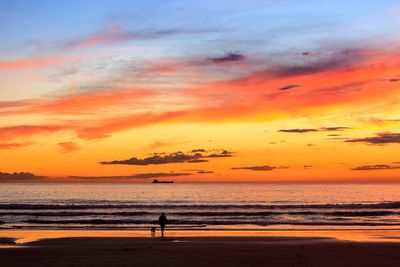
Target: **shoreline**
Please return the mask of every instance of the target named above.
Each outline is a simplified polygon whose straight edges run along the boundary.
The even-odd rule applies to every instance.
[[[274,229],[264,230],[232,229],[234,230],[176,230],[166,228],[166,237],[175,238],[234,237],[271,238],[327,238],[338,241],[353,242],[389,242],[400,243],[400,229],[346,229],[342,230],[338,229],[326,229],[312,230],[308,229],[302,230],[295,229],[281,230]],[[15,240],[14,245],[27,244],[45,239],[80,238],[146,238],[150,239],[150,230],[118,230],[112,229],[64,230],[21,229],[0,229],[0,249],[5,240]],[[157,228],[156,237],[160,236],[159,230]],[[5,243],[9,245],[10,241]]]
[[[0,231],[0,255],[1,261],[0,266],[32,267],[53,266],[63,267],[72,266],[76,267],[97,266],[117,267],[134,266],[195,266],[291,266],[325,267],[344,266],[352,267],[360,266],[368,267],[379,266],[392,267],[400,265],[400,230],[336,231],[272,231],[268,232],[240,231],[211,231],[205,232],[191,231],[167,232],[167,238],[150,238],[150,233],[146,231],[48,231],[14,230],[12,231]]]

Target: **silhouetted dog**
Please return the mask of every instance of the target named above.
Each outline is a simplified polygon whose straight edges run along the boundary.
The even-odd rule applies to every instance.
[[[155,237],[156,233],[156,227],[151,227],[151,237]]]

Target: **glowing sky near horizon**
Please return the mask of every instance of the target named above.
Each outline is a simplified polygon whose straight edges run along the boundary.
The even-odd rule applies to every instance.
[[[6,1],[0,2],[0,172],[28,172],[47,177],[0,176],[0,181],[147,181],[153,178],[192,182],[213,181],[253,182],[400,181],[400,93],[400,5],[398,1],[151,1]]]

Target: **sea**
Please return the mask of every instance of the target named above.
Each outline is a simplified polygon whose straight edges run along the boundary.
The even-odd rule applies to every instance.
[[[163,184],[139,183],[110,184],[100,183],[76,184],[60,183],[4,184],[0,185],[0,229],[121,229],[144,230],[156,225],[160,215],[163,211],[169,220],[166,228],[184,230],[227,230],[312,229],[389,229],[400,228],[400,184],[281,184],[259,183],[186,183]]]

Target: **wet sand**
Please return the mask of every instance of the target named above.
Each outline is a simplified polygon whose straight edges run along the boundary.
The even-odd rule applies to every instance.
[[[299,231],[265,231],[263,236],[256,232],[236,231],[217,231],[205,233],[187,232],[182,233],[178,232],[170,233],[170,237],[164,239],[143,237],[147,232],[113,231],[0,231],[0,241],[8,244],[14,240],[18,244],[14,247],[0,248],[0,266],[79,266],[192,266],[329,266],[400,266],[400,231],[307,231],[307,235]]]

